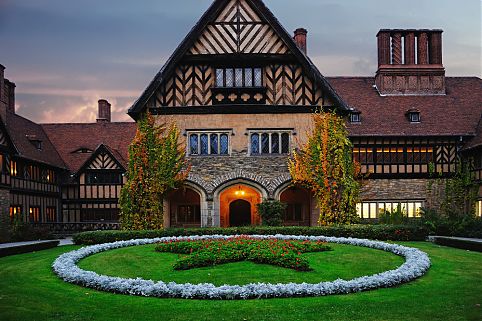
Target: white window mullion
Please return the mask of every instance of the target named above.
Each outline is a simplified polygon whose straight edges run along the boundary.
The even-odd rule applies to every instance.
[[[268,141],[269,147],[269,154],[272,154],[272,143],[271,145],[272,137],[272,133],[269,133],[269,137]]]

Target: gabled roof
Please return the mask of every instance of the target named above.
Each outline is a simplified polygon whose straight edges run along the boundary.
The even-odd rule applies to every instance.
[[[348,123],[349,132],[351,136],[461,136],[469,137],[476,135],[477,126],[482,113],[482,79],[475,77],[446,77],[446,95],[406,96],[380,96],[375,87],[375,79],[371,77],[329,77],[328,80],[347,103],[361,113],[361,123]],[[421,123],[410,123],[406,114],[409,109],[416,109],[420,111]]]
[[[129,146],[135,135],[137,127],[136,123],[130,122],[121,122],[109,123],[103,122],[101,123],[77,123],[55,124],[43,124],[41,125],[64,161],[71,173],[77,173],[93,154],[91,153],[83,153],[75,152],[82,148],[86,148],[95,152],[100,145],[104,145],[121,165],[127,169],[128,151]]]
[[[157,74],[140,97],[129,110],[128,114],[135,119],[140,112],[142,112],[148,101],[163,82],[173,74],[175,68],[204,30],[216,17],[222,10],[229,1],[223,0],[215,0],[198,22],[191,30]],[[275,31],[288,47],[293,55],[295,56],[309,77],[317,81],[330,97],[339,109],[347,111],[348,107],[304,52],[300,50],[289,33],[284,28],[273,14],[261,0],[245,0]]]
[[[65,164],[41,126],[23,117],[7,111],[6,116],[6,128],[16,150],[17,156],[46,164],[52,166],[60,168],[66,168]],[[41,142],[41,149],[38,149],[32,142],[32,137]]]
[[[126,169],[126,160],[119,152],[114,149],[112,149],[108,146],[103,144],[100,144],[90,155],[90,156],[79,169],[76,173],[76,175],[77,175],[85,171],[91,163],[95,160],[98,155],[104,152],[108,154],[121,169],[125,171]]]

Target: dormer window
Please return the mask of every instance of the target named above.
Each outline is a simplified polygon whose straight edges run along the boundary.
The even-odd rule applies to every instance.
[[[39,150],[42,150],[42,140],[38,139],[36,135],[27,135],[26,137],[35,148]]]
[[[407,112],[407,113],[409,120],[412,123],[417,123],[421,122],[421,118],[420,111],[418,110],[412,109]]]
[[[80,148],[76,150],[71,153],[85,154],[88,154],[93,153],[93,150],[92,150],[88,148]]]
[[[255,67],[257,68],[216,68],[216,87],[221,88],[229,88],[262,87],[262,68]]]
[[[357,111],[351,111],[350,116],[350,122],[353,123],[360,123],[361,121],[361,112]]]

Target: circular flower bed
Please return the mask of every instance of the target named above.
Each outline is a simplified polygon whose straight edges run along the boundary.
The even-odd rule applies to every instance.
[[[90,246],[66,253],[58,257],[53,264],[53,270],[59,277],[68,282],[99,290],[132,295],[162,297],[190,298],[195,299],[242,299],[286,297],[319,296],[357,292],[384,287],[390,287],[411,281],[425,274],[431,265],[427,254],[417,249],[383,242],[360,239],[317,236],[301,236],[279,235],[270,236],[262,235],[251,235],[250,238],[263,239],[298,240],[319,241],[367,247],[394,253],[405,258],[406,262],[396,269],[369,276],[360,277],[350,280],[338,280],[313,284],[307,283],[280,283],[276,284],[264,283],[255,283],[243,285],[230,285],[216,286],[210,283],[200,284],[178,284],[174,282],[167,283],[160,281],[145,280],[140,278],[130,279],[100,275],[94,272],[82,270],[76,264],[79,260],[99,252],[125,247],[183,240],[205,240],[210,239],[219,240],[233,238],[233,236],[213,235],[209,236],[169,237],[162,238],[121,241]]]

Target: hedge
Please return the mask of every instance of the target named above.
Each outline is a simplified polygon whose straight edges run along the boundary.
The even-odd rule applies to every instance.
[[[255,234],[264,235],[273,235],[277,234],[292,235],[326,236],[341,237],[350,237],[363,239],[367,239],[399,241],[421,241],[425,240],[428,234],[428,230],[423,227],[411,225],[341,225],[339,226],[315,227],[265,227],[261,226],[253,227],[221,228],[203,228],[175,229],[171,228],[159,230],[143,230],[139,231],[123,230],[94,231],[81,233],[73,235],[73,243],[80,245],[90,245],[106,243],[125,240],[174,236],[213,235],[251,235]]]

